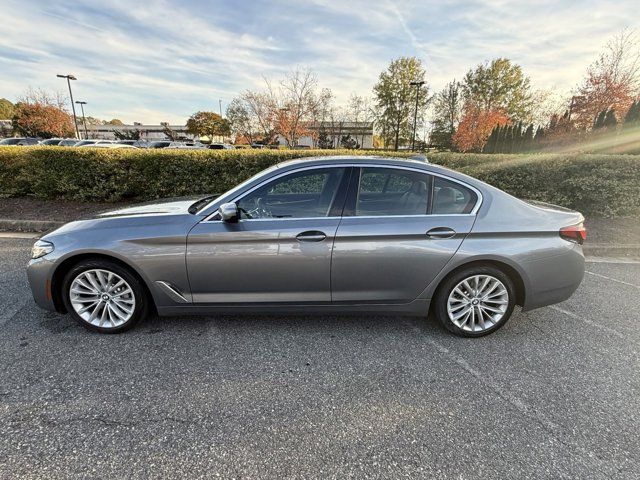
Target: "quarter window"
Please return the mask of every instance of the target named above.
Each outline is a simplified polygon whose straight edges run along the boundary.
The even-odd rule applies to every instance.
[[[310,218],[327,216],[335,199],[345,173],[346,168],[327,168],[325,169],[313,169],[291,174],[272,181],[241,198],[237,203],[241,210],[243,218]]]
[[[432,214],[465,214],[471,212],[477,201],[477,196],[474,192],[458,183],[449,181],[439,177],[435,177],[434,181],[433,198],[433,203]]]
[[[361,174],[355,208],[355,215],[360,216],[416,215],[426,215],[427,211],[431,177],[427,174],[408,170],[370,167],[361,169]]]

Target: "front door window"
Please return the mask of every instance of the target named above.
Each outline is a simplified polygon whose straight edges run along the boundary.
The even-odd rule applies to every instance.
[[[337,194],[346,170],[345,168],[320,168],[296,172],[274,180],[260,187],[241,198],[237,203],[241,211],[241,218],[248,219],[283,218],[312,218],[328,216]]]

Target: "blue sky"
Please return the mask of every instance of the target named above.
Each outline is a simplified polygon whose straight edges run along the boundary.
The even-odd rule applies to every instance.
[[[275,79],[296,65],[309,67],[316,72],[321,86],[331,88],[342,102],[353,92],[368,96],[379,74],[393,57],[415,55],[425,62],[432,92],[454,78],[461,78],[472,65],[503,55],[522,65],[536,87],[565,93],[572,89],[608,39],[623,27],[639,25],[640,15],[637,0],[599,1],[400,1],[346,0],[282,1],[54,0],[2,0],[0,30],[0,96],[13,100],[29,87],[65,92],[66,87],[56,73],[73,73],[80,79],[73,84],[75,99],[88,101],[87,115],[151,123],[163,121],[183,123],[194,110],[217,110],[220,98],[224,106],[243,89],[261,87],[264,76]]]

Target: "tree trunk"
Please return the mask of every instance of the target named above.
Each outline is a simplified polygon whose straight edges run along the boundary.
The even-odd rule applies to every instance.
[[[395,141],[395,148],[394,148],[397,152],[399,145],[399,135],[401,119],[399,114],[396,122]]]

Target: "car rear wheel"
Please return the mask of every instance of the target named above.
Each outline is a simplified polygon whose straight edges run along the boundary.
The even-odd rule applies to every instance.
[[[497,268],[490,266],[477,266],[462,270],[447,278],[439,289],[435,299],[435,314],[439,321],[450,331],[460,336],[477,337],[489,334],[501,328],[509,319],[514,308],[516,296],[514,284],[506,274]]]
[[[88,260],[80,263],[72,268],[67,274],[63,283],[63,298],[66,308],[70,315],[87,328],[104,333],[117,333],[127,330],[135,325],[139,320],[147,315],[148,310],[148,299],[142,284],[138,279],[125,268],[115,263],[104,260]]]

